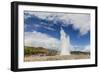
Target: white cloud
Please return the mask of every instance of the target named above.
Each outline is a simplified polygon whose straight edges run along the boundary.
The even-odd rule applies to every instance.
[[[44,28],[51,31],[55,31],[55,29],[50,27],[44,26],[42,27]]]
[[[89,14],[85,14],[71,13],[57,13],[43,12],[39,13],[41,12],[25,12],[28,13],[31,15],[34,15],[42,19],[51,20],[55,22],[56,24],[56,21],[63,21],[61,22],[65,23],[64,27],[65,26],[68,26],[66,24],[70,23],[74,24],[73,25],[73,27],[76,31],[78,29],[79,30],[81,35],[83,35],[87,33],[89,30],[90,32],[90,15]],[[51,23],[51,25],[52,25],[52,24]]]
[[[90,52],[90,46],[89,45],[85,46],[85,48],[81,51],[84,52]]]
[[[31,32],[25,32],[25,43],[24,41],[25,45],[25,46],[36,47],[42,47],[50,49],[54,49],[61,50],[60,45],[60,40],[59,40],[48,35],[47,34],[35,31]],[[72,51],[79,51],[86,52],[90,52],[90,45],[82,46],[76,45],[78,46],[73,46],[71,43],[69,44],[71,48],[69,49]]]
[[[43,12],[41,13],[37,11],[38,12],[27,11],[23,12],[26,13],[30,15],[34,15],[42,19],[47,19],[45,18],[51,15],[51,13],[49,13],[45,12],[47,13]]]
[[[81,34],[82,35],[86,34],[90,29],[90,18],[89,14],[70,14],[69,17],[71,20],[72,25],[73,24],[74,29],[79,29]]]
[[[31,32],[25,32],[25,42],[24,40],[25,46],[36,47],[42,47],[50,49],[56,49],[60,51],[61,50],[60,45],[60,40],[59,40],[48,35],[47,34],[35,31]],[[70,49],[71,51],[73,47],[72,46],[70,42],[69,46],[70,44]],[[67,43],[66,45],[68,45]]]
[[[24,15],[25,20],[26,19],[31,17],[31,15]]]
[[[38,47],[42,47],[52,49],[58,49],[59,45],[59,40],[48,35],[47,34],[35,31],[31,32],[25,32],[25,46],[29,46],[33,47],[31,46]]]
[[[74,47],[70,50],[75,51],[87,52],[90,52],[90,45],[78,46],[80,45],[75,45],[71,47]]]

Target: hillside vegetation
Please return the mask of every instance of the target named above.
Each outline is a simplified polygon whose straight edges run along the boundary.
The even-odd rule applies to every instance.
[[[52,50],[40,47],[24,47],[24,55],[34,55],[43,54],[47,56],[53,56],[57,54],[57,51],[56,50]]]
[[[72,51],[71,50],[71,55],[60,55],[60,52],[56,50],[43,48],[44,47],[26,47],[25,45],[24,52],[24,60],[25,62],[36,61],[45,61],[58,60],[67,60],[80,59],[89,59],[90,57],[90,53],[88,52]]]

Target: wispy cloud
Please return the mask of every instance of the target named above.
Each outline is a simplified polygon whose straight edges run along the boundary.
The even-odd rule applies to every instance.
[[[90,14],[82,14],[76,13],[78,14],[74,13],[60,13],[46,12],[34,12],[26,11],[26,13],[28,13],[30,15],[34,15],[41,19],[44,19],[49,21],[53,21],[55,24],[58,20],[59,21],[63,22],[62,26],[68,26],[68,24],[72,24],[72,25],[75,30],[79,30],[80,31],[80,35],[83,35],[89,32],[87,31],[90,31]],[[51,25],[53,25],[52,23]]]
[[[89,45],[85,46],[85,48],[81,51],[84,52],[90,52],[90,45]]]
[[[35,31],[31,32],[25,32],[25,46],[29,46],[33,47],[31,46],[38,47],[42,47],[50,49],[58,49],[59,45],[59,40],[48,35],[47,34]]]
[[[42,47],[50,49],[55,49],[60,50],[63,48],[60,48],[60,40],[59,40],[48,35],[47,34],[35,31],[31,32],[25,32],[25,40],[24,44],[25,46],[36,47]],[[73,51],[79,51],[86,52],[90,52],[90,45],[81,46],[77,45],[76,46],[71,44],[70,42],[69,46],[70,44],[70,50]],[[70,36],[69,35],[69,37],[70,37]],[[67,43],[67,45],[68,45],[68,44]]]
[[[78,46],[80,45],[72,45],[71,51],[72,50],[73,51],[77,51],[86,52],[90,52],[90,45]]]
[[[55,31],[55,29],[50,27],[44,26],[42,27],[44,28],[51,31]]]

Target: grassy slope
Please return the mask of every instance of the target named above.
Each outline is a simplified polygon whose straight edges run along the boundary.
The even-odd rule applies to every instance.
[[[25,47],[24,52],[24,61],[29,61],[27,62],[32,61],[45,61],[58,60],[66,60],[79,59],[86,59],[90,58],[90,53],[88,52],[72,51],[71,53],[72,54],[68,56],[66,55],[65,55],[61,56],[63,55],[58,55],[58,51],[54,50],[46,49],[47,48],[37,47],[38,48],[34,47]],[[36,56],[37,55],[39,54],[45,54],[45,56]],[[34,55],[35,55],[35,56],[34,56]]]
[[[52,50],[40,47],[24,47],[24,55],[33,55],[44,54],[48,56],[53,56],[57,54],[57,51],[56,50]]]

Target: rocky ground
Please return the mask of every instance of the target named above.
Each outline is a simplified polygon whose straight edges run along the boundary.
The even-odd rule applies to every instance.
[[[29,56],[25,56],[24,59],[25,62],[31,62],[34,61],[32,62],[37,61],[48,61],[61,60],[71,60],[84,59],[89,59],[90,57],[90,55],[88,54],[72,54],[70,55],[65,55],[59,56],[61,55],[51,56],[31,56],[33,55]]]

